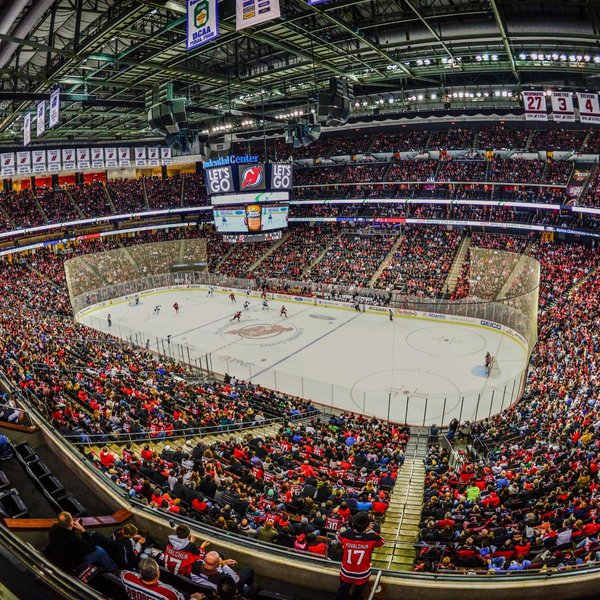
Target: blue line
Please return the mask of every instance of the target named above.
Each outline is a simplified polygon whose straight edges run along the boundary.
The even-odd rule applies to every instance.
[[[317,338],[316,338],[297,350],[257,373],[252,373],[252,379],[259,376],[267,371],[272,369],[283,362],[294,356],[307,348],[331,334],[355,319],[360,316],[361,316],[362,312],[349,319]]]

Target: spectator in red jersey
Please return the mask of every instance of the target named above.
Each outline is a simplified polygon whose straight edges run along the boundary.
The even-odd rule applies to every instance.
[[[340,586],[336,598],[340,600],[345,600],[349,598],[351,589],[354,585],[354,593],[352,597],[356,600],[362,600],[364,590],[369,580],[371,573],[371,556],[374,549],[383,546],[385,542],[381,536],[372,530],[369,515],[365,512],[357,512],[352,521],[352,527],[338,534],[338,540],[343,548],[343,555],[340,576]]]
[[[192,535],[188,526],[180,523],[176,528],[174,534],[169,535],[169,540],[164,551],[164,564],[165,568],[177,575],[189,576],[194,562],[203,558],[205,554],[205,548],[209,545],[209,541],[205,541],[198,547],[196,544],[196,538]]]
[[[120,577],[129,598],[133,600],[184,600],[184,595],[174,588],[159,581],[160,570],[156,561],[152,558],[145,558],[140,561],[138,568],[138,572],[128,571],[122,571]],[[190,600],[202,600],[206,598],[204,594],[197,592],[190,596]]]

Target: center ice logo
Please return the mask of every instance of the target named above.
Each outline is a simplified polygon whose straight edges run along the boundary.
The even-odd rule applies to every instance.
[[[258,339],[262,339],[274,337],[283,333],[295,331],[293,327],[276,324],[258,324],[256,325],[251,325],[236,329],[232,329],[225,332],[226,334],[235,335],[245,338]]]

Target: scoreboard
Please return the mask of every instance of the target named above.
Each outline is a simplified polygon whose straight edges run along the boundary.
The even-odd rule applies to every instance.
[[[212,167],[204,169],[206,186],[209,196],[221,196],[227,194],[246,194],[256,192],[288,192],[288,197],[293,185],[293,165],[289,163],[256,163],[254,164],[231,164]],[[240,200],[232,197],[231,204],[239,204]],[[251,202],[257,201],[253,198],[246,201]],[[266,197],[263,201],[270,201]]]

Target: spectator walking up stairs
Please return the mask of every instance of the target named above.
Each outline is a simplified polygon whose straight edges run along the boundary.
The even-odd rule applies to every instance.
[[[428,450],[428,431],[424,428],[411,428],[410,438],[405,451],[405,460],[400,470],[394,487],[390,495],[390,505],[381,526],[381,533],[386,542],[382,548],[376,549],[373,555],[373,569],[384,569],[402,571],[412,571],[416,553],[415,545],[417,538],[423,505],[425,470],[424,460]]]
[[[383,260],[369,281],[368,286],[366,286],[370,288],[374,287],[375,283],[382,273],[383,273],[391,259],[393,258],[396,251],[404,239],[404,235],[400,234],[397,238],[392,247]]]
[[[291,234],[287,233],[281,239],[270,246],[248,269],[248,273],[252,273],[267,257],[271,255],[275,252],[289,239],[290,235]]]
[[[457,251],[451,268],[450,269],[442,290],[445,295],[449,297],[455,290],[462,271],[463,267],[468,255],[468,251],[471,244],[471,238],[469,235],[465,235]]]

